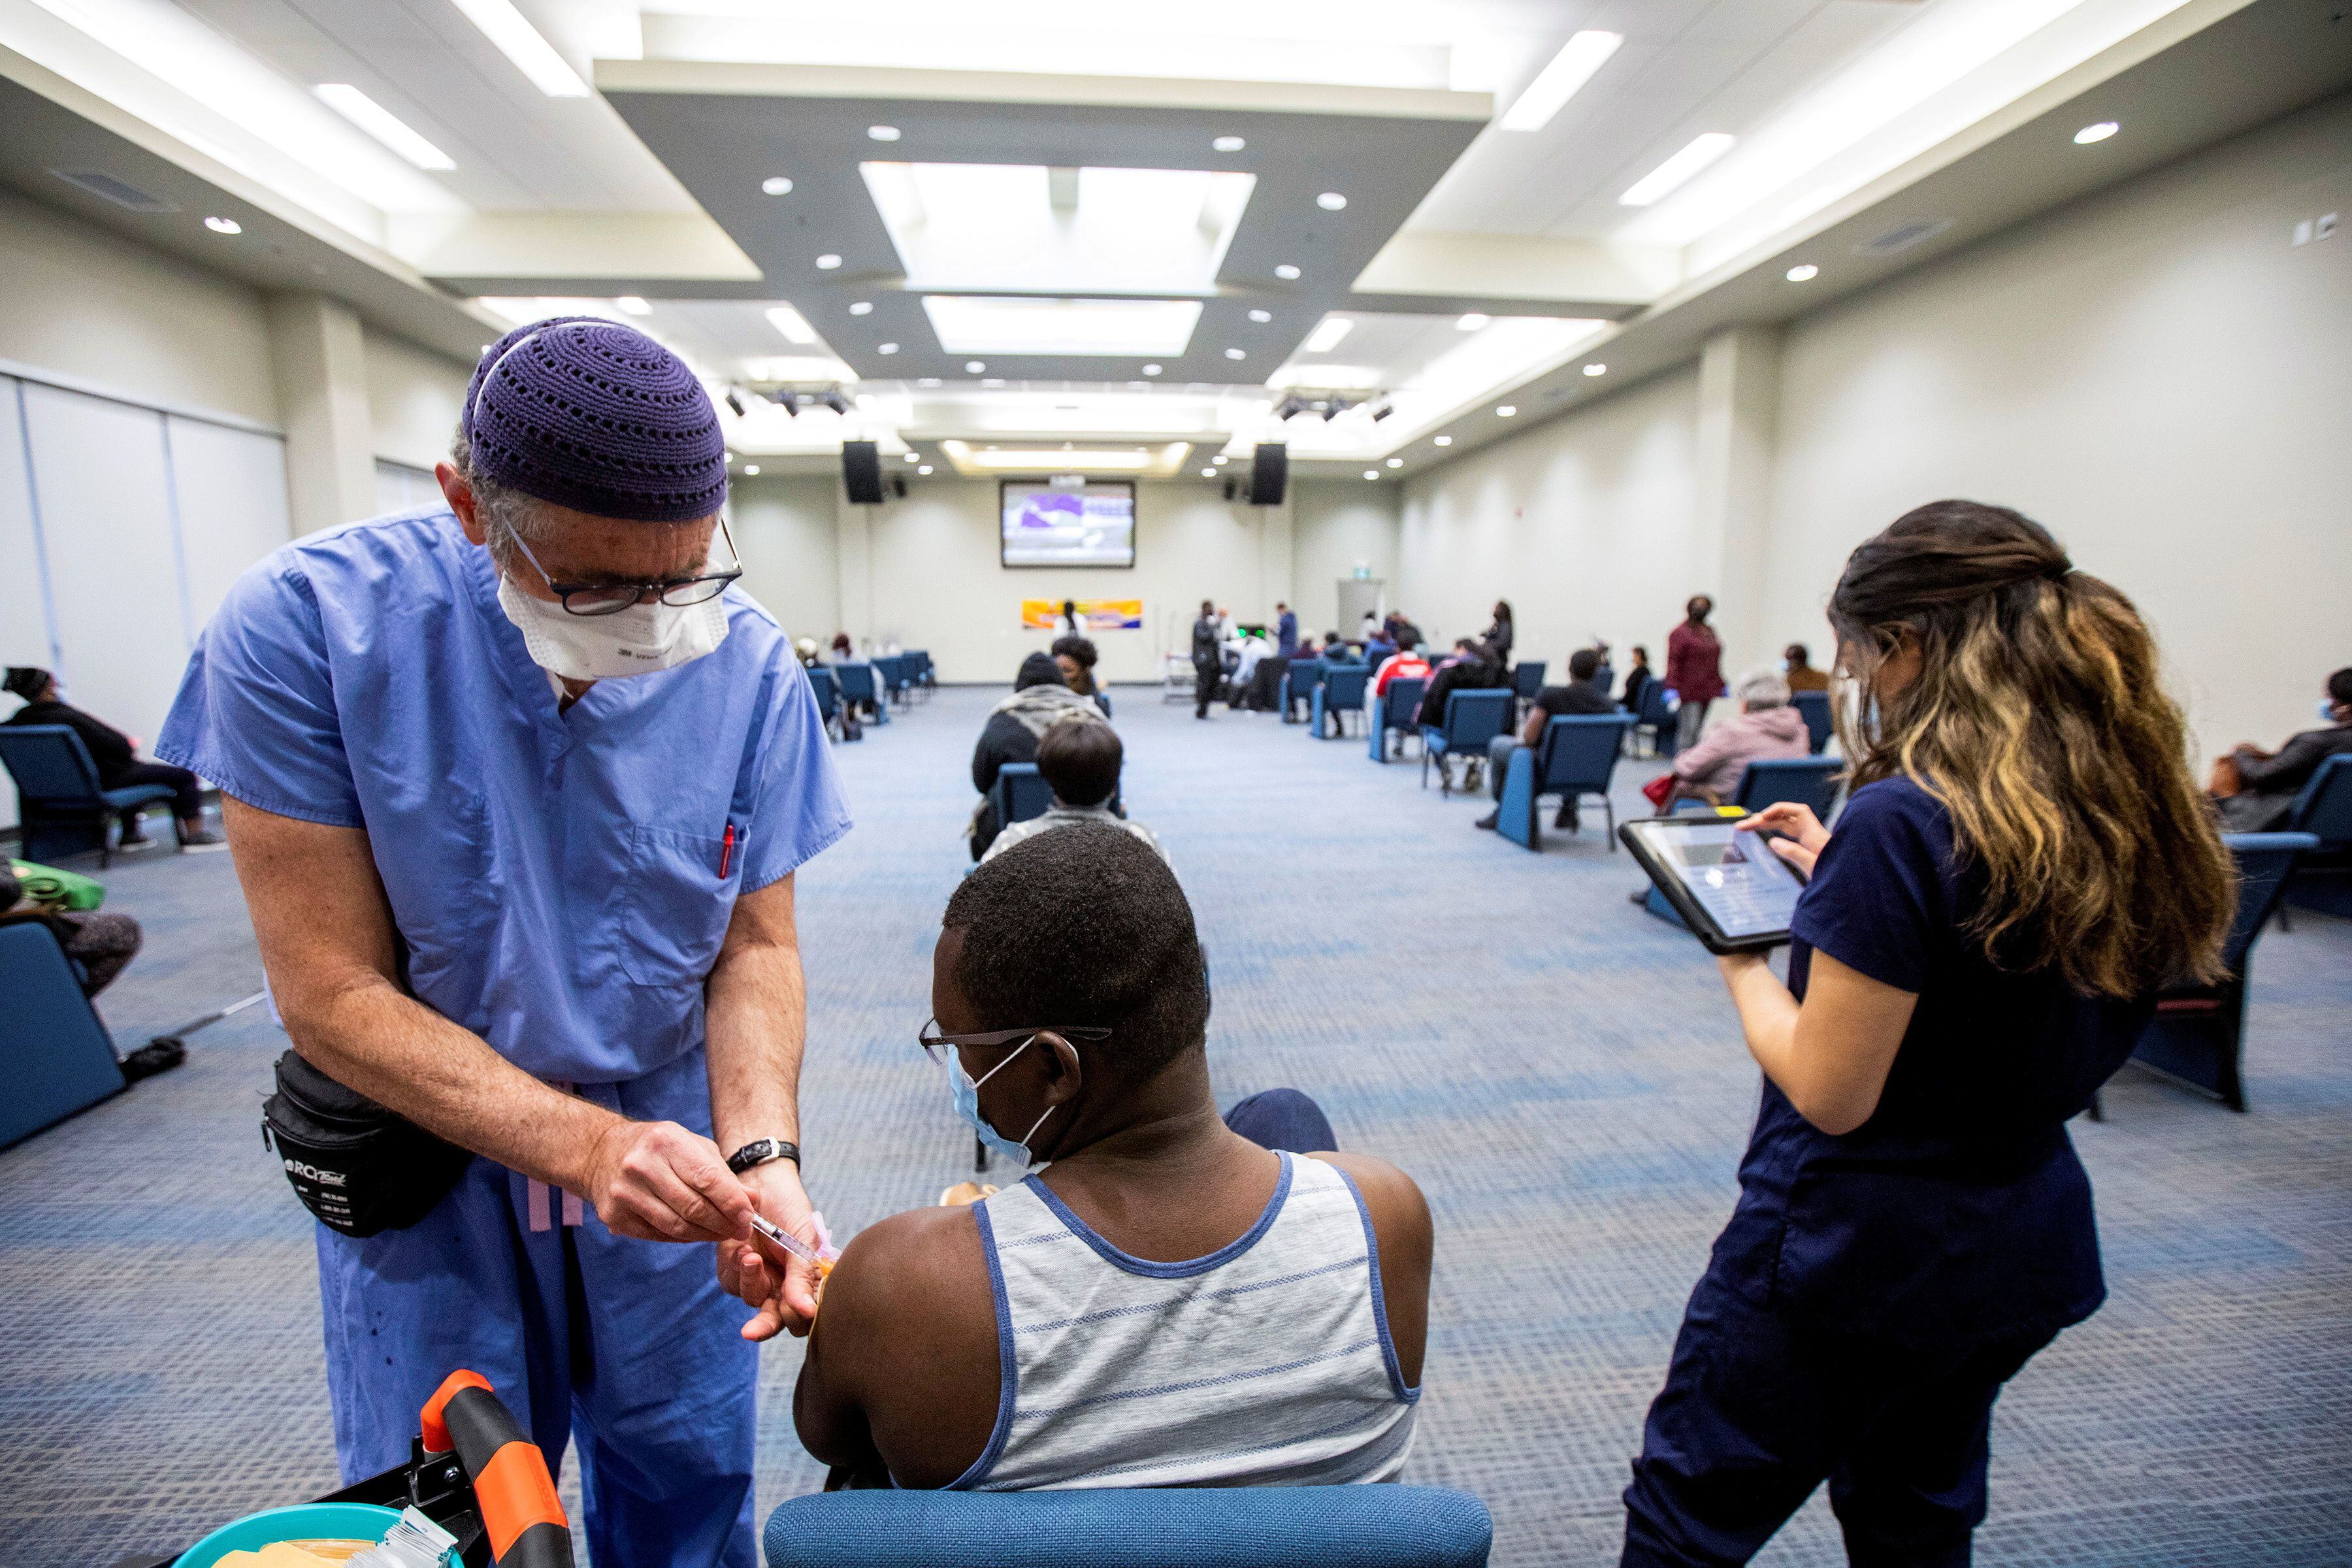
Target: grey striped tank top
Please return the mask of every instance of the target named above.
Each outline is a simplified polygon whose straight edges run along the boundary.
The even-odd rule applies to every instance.
[[[1332,1164],[1284,1152],[1276,1189],[1260,1218],[1235,1241],[1203,1258],[1172,1264],[1133,1258],[1091,1230],[1034,1177],[975,1206],[993,1287],[1003,1378],[997,1417],[987,1448],[955,1487],[1003,1490],[1066,1487],[1317,1484],[1394,1479],[1411,1447],[1419,1388],[1405,1386],[1387,1325],[1375,1237],[1352,1180]]]

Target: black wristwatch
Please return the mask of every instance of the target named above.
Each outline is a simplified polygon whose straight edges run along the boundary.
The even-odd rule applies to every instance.
[[[763,1138],[746,1144],[729,1156],[726,1163],[730,1172],[740,1175],[757,1166],[777,1159],[789,1159],[797,1166],[801,1160],[801,1151],[796,1143],[782,1139]]]

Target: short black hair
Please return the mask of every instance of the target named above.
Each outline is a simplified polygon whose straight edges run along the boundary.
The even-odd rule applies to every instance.
[[[2332,672],[2327,680],[2327,689],[2333,704],[2342,706],[2352,706],[2352,666]]]
[[[7,667],[4,679],[0,679],[0,687],[28,703],[37,700],[54,681],[50,672],[38,667]]]
[[[1035,765],[1057,799],[1069,805],[1092,806],[1108,800],[1117,790],[1123,759],[1123,746],[1110,724],[1088,718],[1073,716],[1057,721],[1046,729],[1036,748]]]
[[[1568,662],[1569,673],[1573,679],[1590,681],[1599,670],[1600,658],[1596,650],[1590,648],[1580,648],[1571,654]]]
[[[1810,665],[1810,650],[1804,643],[1793,642],[1784,649],[1784,658],[1792,659],[1800,665]]]
[[[1206,964],[1189,900],[1160,855],[1121,826],[1078,822],[1034,835],[975,868],[950,899],[941,925],[965,933],[952,974],[984,1030],[1055,1024],[1105,1026],[1112,1035],[1097,1049],[1130,1084],[1145,1081],[1186,1050],[1203,1045],[1210,1007]]]
[[[1065,635],[1055,639],[1051,646],[1051,654],[1056,657],[1068,656],[1084,668],[1090,669],[1096,666],[1099,656],[1097,647],[1088,637],[1074,635]]]
[[[1050,654],[1033,651],[1025,656],[1015,676],[1014,689],[1017,692],[1034,686],[1066,684],[1061,669]]]
[[[1341,634],[1336,629],[1328,631],[1325,635],[1327,644],[1337,646],[1341,642]]]

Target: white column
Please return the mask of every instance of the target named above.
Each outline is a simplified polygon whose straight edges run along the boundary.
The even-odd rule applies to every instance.
[[[268,300],[268,315],[273,372],[287,442],[288,483],[292,529],[297,535],[370,516],[376,510],[373,440],[365,378],[364,344],[359,319],[348,304],[314,294],[279,294]]]
[[[1717,605],[1713,623],[1724,645],[1727,679],[1768,661],[1762,610],[1771,521],[1769,500],[1779,384],[1780,332],[1778,327],[1744,326],[1719,331],[1704,343],[1700,363],[1697,421],[1697,521],[1695,591],[1710,593]]]

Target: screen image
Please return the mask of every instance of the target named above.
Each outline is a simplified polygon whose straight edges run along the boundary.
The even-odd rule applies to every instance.
[[[1698,820],[1691,825],[1643,825],[1642,829],[1662,859],[1675,869],[1686,891],[1714,920],[1727,937],[1739,938],[1787,931],[1803,885],[1792,869],[1766,844],[1748,833],[1738,833],[1731,823]]]
[[[1090,481],[1081,489],[1062,489],[1045,483],[1007,480],[1000,485],[1001,557],[1003,566],[1131,568],[1135,563],[1135,487],[1131,481]]]

